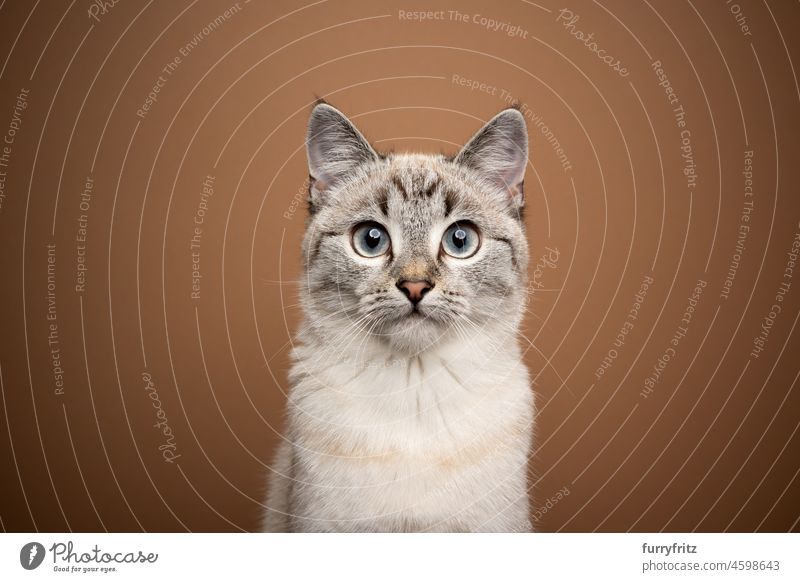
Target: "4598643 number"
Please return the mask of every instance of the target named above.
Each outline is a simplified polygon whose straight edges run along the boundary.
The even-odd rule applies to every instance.
[[[776,560],[775,561],[757,560],[740,560],[732,563],[730,568],[734,570],[753,571],[770,570],[776,571],[780,570],[780,562]]]

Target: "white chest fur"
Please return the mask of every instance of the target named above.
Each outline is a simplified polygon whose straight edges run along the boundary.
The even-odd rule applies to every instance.
[[[295,530],[357,530],[516,531],[529,529],[526,471],[533,420],[533,405],[527,372],[514,345],[502,353],[486,348],[446,346],[409,358],[399,358],[374,345],[360,348],[358,365],[344,353],[335,359],[303,347],[296,348],[289,402],[289,438],[292,444],[292,485],[289,501]]]

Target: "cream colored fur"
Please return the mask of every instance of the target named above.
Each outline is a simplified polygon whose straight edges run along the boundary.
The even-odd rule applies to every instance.
[[[454,161],[437,156],[401,155],[379,159],[364,138],[334,109],[324,104],[315,110],[309,135],[312,215],[303,245],[308,279],[300,288],[304,317],[292,354],[286,431],[271,467],[264,531],[370,531],[521,532],[530,530],[527,472],[534,418],[533,395],[516,336],[523,304],[527,249],[522,222],[518,216],[527,151],[524,122],[517,111],[504,112],[487,125]],[[387,192],[384,221],[394,244],[391,258],[363,259],[351,250],[348,230],[361,212],[373,217],[381,204],[372,200],[381,191]],[[462,260],[436,255],[438,241],[447,225],[457,219],[469,219],[482,229],[484,241],[475,257]],[[419,305],[423,317],[403,315],[413,307],[395,286],[397,278],[408,277],[411,271],[436,283]],[[329,131],[324,140],[316,140],[316,133]],[[325,166],[326,156],[336,162]]]

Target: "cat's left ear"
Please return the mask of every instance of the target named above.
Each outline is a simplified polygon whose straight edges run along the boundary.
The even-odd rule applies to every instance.
[[[462,149],[454,159],[455,163],[470,167],[507,194],[513,206],[520,207],[524,204],[523,191],[524,175],[528,157],[528,145],[527,130],[523,115],[517,109],[509,108],[499,113],[483,126]]]
[[[379,159],[377,154],[366,139],[352,123],[340,111],[326,103],[319,103],[314,108],[309,119],[306,142],[309,171],[311,183],[310,191],[312,205],[322,202],[335,186],[351,174],[358,166]]]

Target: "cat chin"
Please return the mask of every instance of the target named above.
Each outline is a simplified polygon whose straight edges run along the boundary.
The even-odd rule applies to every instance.
[[[451,337],[451,331],[447,324],[429,316],[414,312],[385,326],[381,334],[382,340],[394,351],[412,355],[433,349]]]

